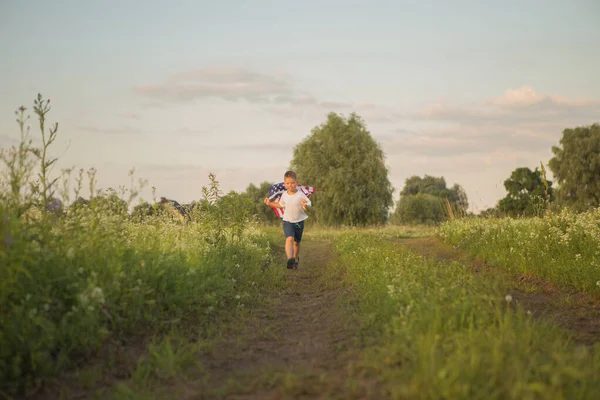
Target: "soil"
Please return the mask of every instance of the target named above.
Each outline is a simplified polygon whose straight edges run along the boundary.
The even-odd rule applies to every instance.
[[[284,288],[272,304],[256,311],[240,336],[236,335],[227,338],[204,360],[207,374],[202,381],[187,385],[181,399],[209,399],[222,398],[239,400],[304,399],[332,399],[379,398],[375,386],[363,385],[359,388],[353,388],[346,380],[347,366],[351,365],[356,349],[353,337],[355,330],[341,313],[337,300],[343,289],[336,283],[322,278],[332,255],[329,241],[308,240],[303,243],[299,268],[295,270],[287,270]],[[285,259],[281,258],[281,267],[285,269]]]

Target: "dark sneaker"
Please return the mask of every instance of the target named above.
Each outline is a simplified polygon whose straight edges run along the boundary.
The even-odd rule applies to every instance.
[[[287,269],[294,269],[295,259],[293,258],[289,258],[287,261]]]
[[[298,269],[299,261],[299,257],[296,259],[295,260],[293,265],[293,269]]]

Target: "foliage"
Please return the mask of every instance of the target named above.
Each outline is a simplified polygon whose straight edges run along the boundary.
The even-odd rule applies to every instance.
[[[460,185],[454,184],[452,188],[448,188],[444,177],[435,177],[426,175],[422,178],[418,176],[413,176],[405,180],[405,185],[400,194],[400,198],[391,217],[391,222],[395,224],[436,224],[446,220],[452,215],[456,215],[461,216],[465,215],[468,207],[468,201],[466,193]],[[447,210],[446,200],[451,208]]]
[[[549,162],[549,167],[558,185],[557,192],[557,201],[560,205],[565,206],[581,211],[600,206],[600,124],[596,124],[563,130],[560,146],[552,146],[553,157]]]
[[[388,179],[388,172],[384,162],[384,155],[379,144],[374,141],[361,118],[353,112],[348,119],[334,113],[329,113],[326,122],[314,128],[309,136],[300,142],[294,149],[291,167],[298,175],[299,183],[316,187],[312,211],[317,222],[326,225],[342,225],[358,226],[386,222],[389,207],[393,204],[392,197],[393,188]]]
[[[253,213],[259,221],[268,224],[280,223],[280,218],[268,207],[264,206],[263,199],[268,195],[270,188],[275,182],[270,182],[264,181],[258,186],[251,184],[248,186],[243,194],[249,198],[253,205]]]
[[[84,173],[80,170],[75,195],[77,200],[54,216],[39,209],[44,200],[44,186],[40,181],[32,182],[35,165],[26,135],[21,134],[23,141],[2,159],[8,180],[0,192],[0,333],[0,394],[22,394],[94,355],[106,340],[122,341],[134,335],[160,334],[177,327],[192,328],[202,334],[214,318],[221,318],[258,301],[259,288],[278,279],[275,271],[268,268],[272,261],[267,237],[257,230],[247,211],[246,203],[237,195],[226,196],[203,211],[204,220],[181,225],[159,215],[146,215],[142,223],[131,219],[126,211],[139,189],[133,188],[127,193],[110,189],[103,194],[95,188],[95,170],[88,171],[90,198],[84,198],[81,193]],[[219,192],[219,182],[211,175],[211,187],[204,190],[211,202]],[[66,184],[62,192],[66,198],[70,191]]]
[[[450,244],[467,250],[489,262],[502,267],[515,274],[532,274],[557,284],[575,287],[586,292],[600,294],[600,277],[598,273],[600,266],[600,208],[577,214],[565,207],[558,213],[547,214],[544,218],[463,219],[442,224],[439,234],[442,239]]]
[[[441,198],[430,194],[420,193],[415,195],[402,196],[398,202],[390,222],[397,225],[407,224],[412,225],[435,225],[447,218]]]
[[[546,207],[546,189],[542,172],[537,168],[533,171],[526,167],[521,167],[514,170],[511,174],[509,178],[504,181],[504,186],[508,193],[504,198],[499,201],[497,208],[506,215],[511,216],[539,216],[544,214]],[[553,195],[552,182],[546,180],[547,186],[547,192],[549,197],[548,202],[553,201]]]
[[[356,230],[337,236],[335,245],[339,259],[328,273],[335,279],[342,277],[351,288],[341,300],[358,313],[365,351],[350,373],[360,378],[375,381],[384,393],[381,398],[465,399],[469,398],[506,399],[595,398],[600,388],[600,348],[576,348],[552,325],[531,317],[520,307],[513,307],[512,298],[500,281],[482,273],[474,274],[464,264],[457,262],[438,262],[415,255],[396,243]]]

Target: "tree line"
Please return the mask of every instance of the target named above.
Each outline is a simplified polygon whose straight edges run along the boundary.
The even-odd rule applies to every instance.
[[[452,218],[474,214],[468,212],[469,202],[465,190],[457,182],[449,188],[443,176],[412,176],[406,179],[397,201],[393,201],[393,188],[388,178],[388,172],[381,147],[372,137],[363,120],[354,112],[347,118],[331,112],[324,123],[313,128],[310,135],[295,146],[289,168],[296,170],[301,183],[315,187],[313,214],[315,222],[325,225],[341,225],[356,226],[388,223],[399,224],[436,224]],[[517,167],[504,182],[506,196],[498,201],[496,206],[483,211],[480,215],[498,217],[539,216],[549,211],[565,207],[581,212],[600,206],[600,124],[564,129],[559,144],[552,147],[553,156],[546,164],[553,174],[557,187],[546,176],[546,170],[542,161],[539,168]],[[255,205],[255,212],[264,223],[276,221],[272,211],[260,206],[260,200],[268,190],[272,182],[264,182],[257,186],[251,184],[244,193]]]

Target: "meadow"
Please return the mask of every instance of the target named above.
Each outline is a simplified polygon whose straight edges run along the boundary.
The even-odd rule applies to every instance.
[[[556,213],[550,213],[541,218],[465,219],[457,220],[441,225],[439,232],[440,238],[458,248],[465,249],[481,258],[514,274],[531,274],[559,285],[571,286],[581,291],[592,294],[600,295],[600,208],[577,214],[565,208]]]
[[[175,218],[156,201],[143,216],[129,213],[139,189],[96,191],[93,171],[88,174],[89,199],[81,197],[84,172],[80,171],[77,188],[69,188],[69,171],[63,172],[63,189],[55,190],[61,181],[48,175],[54,160],[45,157],[54,136],[43,137],[42,152],[31,148],[22,126],[21,144],[2,152],[3,167],[0,186],[0,397],[9,398],[56,395],[122,399],[156,398],[158,392],[171,399],[170,388],[177,386],[194,398],[188,386],[199,379],[217,385],[210,377],[229,373],[226,367],[241,365],[238,354],[222,355],[221,363],[210,362],[218,352],[257,334],[270,337],[269,341],[246,340],[251,386],[242,387],[225,375],[221,398],[238,390],[274,390],[279,386],[288,399],[311,393],[316,397],[341,398],[448,399],[478,398],[495,399],[593,399],[600,390],[600,347],[596,336],[591,345],[575,342],[569,333],[544,317],[536,317],[513,300],[514,277],[524,275],[555,285],[557,291],[566,290],[583,293],[592,304],[600,302],[600,209],[578,214],[566,210],[533,218],[455,218],[437,227],[384,226],[364,228],[331,228],[308,224],[306,244],[311,251],[298,276],[283,267],[283,240],[280,227],[259,225],[244,196],[222,196],[216,176],[204,190],[204,202],[185,221]],[[490,270],[476,273],[469,263],[423,256],[403,245],[405,239],[434,238],[486,261]],[[311,353],[323,365],[318,372],[298,374],[294,362],[305,361],[295,347],[313,336],[311,330],[325,327],[315,336],[329,352]],[[254,356],[257,345],[266,354],[287,354],[291,360],[284,378],[276,378],[261,371],[280,367],[251,364],[275,360]],[[342,365],[329,362],[339,352],[350,355]],[[295,308],[286,301],[296,301],[303,307],[295,319]],[[289,337],[277,337],[272,322]],[[62,207],[55,206],[60,193]]]
[[[94,388],[112,364],[122,362],[113,354],[141,346],[125,374],[142,386],[172,380],[200,356],[199,350],[227,326],[240,325],[239,316],[263,303],[286,280],[285,270],[278,262],[281,250],[278,229],[261,227],[250,216],[242,217],[223,212],[216,203],[202,211],[202,217],[186,225],[164,213],[137,222],[100,204],[76,207],[56,219],[30,213],[17,219],[5,207],[2,223],[0,322],[0,372],[4,396],[31,391],[72,370],[87,371],[76,378]],[[336,256],[324,267],[326,279],[347,288],[337,303],[341,313],[358,321],[359,357],[353,364],[351,378],[377,380],[389,398],[591,398],[600,388],[599,346],[579,346],[552,323],[533,318],[526,310],[511,303],[510,282],[492,274],[476,274],[464,263],[429,259],[406,249],[397,240],[437,236],[455,247],[463,247],[510,275],[526,273],[597,296],[597,241],[594,229],[598,212],[576,215],[565,213],[530,219],[457,219],[438,227],[312,228],[306,240],[326,241]],[[101,358],[105,366],[92,375],[84,366]]]
[[[479,398],[494,399],[514,398],[525,399],[592,399],[600,390],[600,346],[579,346],[570,341],[568,335],[549,322],[533,318],[528,310],[513,306],[510,282],[494,274],[475,274],[467,264],[425,258],[381,237],[356,231],[338,235],[333,241],[341,261],[329,272],[344,279],[353,289],[345,301],[359,317],[363,340],[367,346],[356,370],[357,376],[366,376],[382,381],[388,398],[449,399]],[[486,225],[484,220],[449,222],[443,229],[465,230],[470,223],[476,226]],[[466,230],[479,238],[479,232]]]

